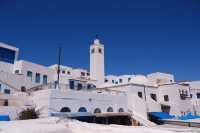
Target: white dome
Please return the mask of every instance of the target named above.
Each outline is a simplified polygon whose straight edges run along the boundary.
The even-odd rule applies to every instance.
[[[137,75],[131,79],[131,83],[141,84],[148,83],[148,79],[143,75]]]

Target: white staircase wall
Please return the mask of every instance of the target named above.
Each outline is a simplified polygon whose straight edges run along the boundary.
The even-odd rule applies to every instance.
[[[148,120],[147,113],[147,104],[144,100],[140,98],[135,94],[128,94],[128,98],[127,100],[128,104],[128,108],[131,114],[132,114],[132,118],[136,120],[142,124],[143,125],[147,127],[151,127],[156,125],[156,124]]]
[[[128,94],[127,97],[127,105],[129,110],[136,112],[140,115],[144,117],[146,120],[147,118],[147,105],[145,101],[137,96],[138,95],[131,93],[133,94]]]
[[[149,96],[147,96],[147,103],[148,107],[146,108],[148,108],[148,112],[163,112],[161,111],[161,107],[160,103],[159,103],[155,101]]]
[[[39,91],[33,92],[32,96],[32,100],[34,103],[34,105],[37,111],[38,109],[40,113],[40,117],[45,117],[49,116],[50,104],[51,89],[43,89],[45,90],[41,90]]]

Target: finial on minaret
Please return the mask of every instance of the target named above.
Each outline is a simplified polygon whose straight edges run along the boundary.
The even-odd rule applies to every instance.
[[[95,37],[97,39],[99,39],[99,35],[97,33]]]
[[[96,34],[94,42],[94,44],[100,44],[99,36],[100,35]]]

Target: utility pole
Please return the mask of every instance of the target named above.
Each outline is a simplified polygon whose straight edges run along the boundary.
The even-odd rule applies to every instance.
[[[58,49],[58,62],[57,75],[57,86],[59,89],[60,79],[60,71],[61,57],[61,52],[62,48],[60,46]]]
[[[146,86],[144,84],[144,97],[146,109],[147,117],[149,120],[148,113],[149,113],[149,109],[147,101],[146,90]]]

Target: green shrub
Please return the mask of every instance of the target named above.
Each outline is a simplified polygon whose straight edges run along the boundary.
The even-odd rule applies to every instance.
[[[19,113],[19,120],[26,120],[31,119],[35,119],[39,118],[39,111],[36,111],[35,108],[30,108],[32,109],[27,108],[29,109],[23,110],[23,111]]]

